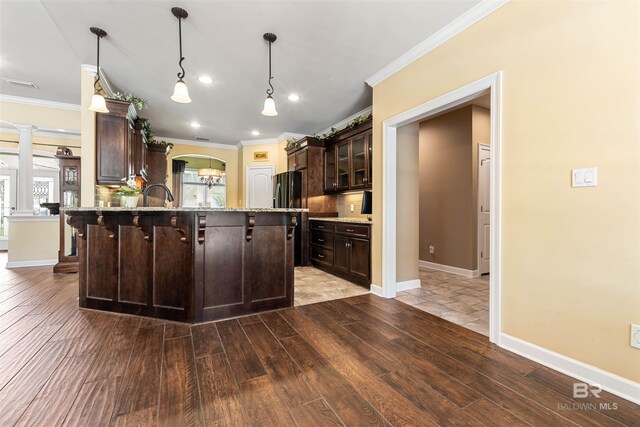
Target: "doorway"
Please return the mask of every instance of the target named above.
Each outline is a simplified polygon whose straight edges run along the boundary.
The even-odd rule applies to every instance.
[[[269,208],[273,206],[273,177],[275,173],[275,165],[262,165],[260,166],[247,166],[246,173],[246,180],[247,184],[246,193],[246,208]]]
[[[398,209],[396,193],[397,183],[397,159],[398,129],[409,124],[414,124],[464,104],[490,91],[491,116],[490,121],[491,145],[489,166],[491,187],[489,215],[491,226],[489,231],[491,252],[490,258],[489,299],[489,340],[500,345],[500,304],[501,262],[500,241],[501,223],[500,219],[501,147],[501,86],[502,72],[497,72],[488,76],[413,108],[387,120],[382,123],[382,157],[383,165],[382,172],[382,277],[381,286],[372,285],[371,292],[387,298],[396,298],[396,292],[406,289],[405,285],[408,281],[398,282],[398,265],[401,270],[406,259],[397,256],[398,250],[396,234],[401,235],[405,223],[396,221]]]

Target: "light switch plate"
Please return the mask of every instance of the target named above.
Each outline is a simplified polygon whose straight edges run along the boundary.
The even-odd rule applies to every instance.
[[[631,331],[630,344],[632,347],[640,349],[640,325],[631,324]]]
[[[572,187],[576,188],[579,187],[597,187],[597,167],[592,167],[588,168],[574,169],[572,171]]]

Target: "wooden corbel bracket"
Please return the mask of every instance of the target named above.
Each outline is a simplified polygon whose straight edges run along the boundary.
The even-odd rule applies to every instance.
[[[104,214],[100,211],[97,212],[98,215],[97,222],[101,227],[105,229],[111,233],[108,237],[114,240],[118,240],[118,226],[119,228],[118,220],[117,216],[102,215]]]
[[[171,226],[178,231],[181,236],[181,241],[185,243],[189,243],[190,242],[189,238],[190,230],[188,223],[185,220],[183,215],[173,214],[171,216]]]
[[[72,215],[67,214],[67,218],[66,220],[67,224],[74,228],[78,230],[78,236],[84,240],[86,240],[87,222],[85,216],[81,215],[80,216]]]
[[[287,234],[287,238],[288,240],[292,238],[293,237],[293,233],[297,224],[297,215],[293,214],[295,215],[291,215],[291,218],[290,223],[288,227]]]
[[[197,219],[198,217],[198,234],[197,239],[199,244],[200,243],[201,244],[205,242],[206,220],[206,214],[202,213],[204,214],[198,214]]]
[[[255,225],[255,214],[251,213],[250,213],[248,214],[247,215],[247,230],[246,239],[247,241],[251,241],[253,236],[252,235]]]
[[[153,217],[148,215],[144,215],[139,212],[135,211],[133,213],[133,225],[142,231],[144,235],[144,240],[151,242],[153,239]]]

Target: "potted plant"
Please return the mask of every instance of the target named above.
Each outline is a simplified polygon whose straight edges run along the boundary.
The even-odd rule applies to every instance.
[[[138,207],[137,206],[141,190],[134,188],[126,187],[122,187],[113,195],[121,197],[121,207],[132,208]]]

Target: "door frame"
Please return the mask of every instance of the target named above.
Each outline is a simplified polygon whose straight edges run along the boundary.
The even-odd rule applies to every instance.
[[[482,214],[480,210],[482,204],[480,198],[480,190],[481,186],[480,177],[480,170],[481,162],[480,155],[480,150],[484,148],[488,149],[490,154],[490,160],[491,158],[491,145],[489,144],[478,143],[477,174],[477,186],[478,184],[477,192],[478,196],[476,209],[477,215],[477,265],[479,276],[483,274],[481,271],[481,239],[482,231],[480,225],[481,218]],[[491,191],[491,181],[489,184],[489,191]],[[491,266],[489,266],[489,275],[491,272]],[[491,245],[490,247],[490,260],[491,258]],[[491,227],[491,218],[489,221]],[[491,192],[490,194],[490,201],[491,199]]]
[[[249,208],[249,189],[250,183],[248,179],[249,171],[255,169],[259,169],[270,168],[272,172],[272,177],[275,176],[275,164],[264,164],[262,165],[256,165],[246,166],[245,173],[245,207]]]
[[[396,294],[397,245],[396,238],[397,211],[396,190],[397,144],[397,128],[412,123],[418,122],[436,114],[453,108],[478,97],[490,90],[491,98],[490,118],[491,124],[490,144],[492,148],[491,155],[491,206],[490,221],[492,225],[490,243],[492,250],[491,254],[489,339],[500,346],[501,324],[501,233],[502,229],[501,212],[502,136],[502,70],[487,76],[424,103],[383,121],[382,126],[382,278],[381,286],[371,284],[371,292],[387,298],[394,298]]]

